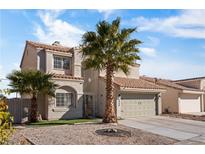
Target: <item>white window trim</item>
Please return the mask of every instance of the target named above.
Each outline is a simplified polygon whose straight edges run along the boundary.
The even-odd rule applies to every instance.
[[[59,55],[53,54],[52,62],[52,66],[53,70],[60,70],[64,71],[67,70],[71,70],[71,66],[72,62],[71,63],[72,59],[71,57]],[[55,68],[54,65],[54,59],[55,57],[66,58],[68,58],[69,62],[69,68],[67,69],[62,68],[64,67],[60,68]],[[61,63],[63,63],[62,61]]]
[[[60,109],[68,109],[70,107],[68,106],[57,106],[56,97],[55,98],[55,108]],[[72,92],[65,92],[63,93],[65,94],[72,94]],[[64,92],[60,92],[56,92],[55,95],[58,93],[62,93]],[[73,101],[71,97],[71,104],[72,106],[72,101]]]

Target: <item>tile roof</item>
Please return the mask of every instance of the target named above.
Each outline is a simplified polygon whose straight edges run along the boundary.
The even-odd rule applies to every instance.
[[[59,45],[50,45],[42,43],[30,41],[26,41],[26,44],[30,45],[36,48],[41,48],[51,50],[63,52],[72,52],[72,49],[74,48],[71,48]]]
[[[121,87],[130,88],[134,88],[149,89],[165,89],[157,85],[142,79],[133,78],[119,77],[114,77],[114,83],[119,86]],[[104,77],[100,77],[104,79],[106,78]]]
[[[187,90],[196,91],[200,91],[199,89],[191,88],[184,86],[181,85],[173,82],[172,80],[164,79],[152,78],[154,77],[141,76],[140,78],[147,81],[160,85],[162,85],[170,87],[181,90]]]
[[[54,73],[53,78],[64,79],[70,79],[79,80],[83,80],[83,78],[81,77],[76,77],[62,74],[55,74]]]
[[[188,81],[191,80],[198,80],[205,79],[205,76],[201,77],[191,78],[186,79],[174,80],[174,82]]]

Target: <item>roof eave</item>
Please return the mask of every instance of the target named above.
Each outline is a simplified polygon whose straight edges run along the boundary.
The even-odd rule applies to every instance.
[[[132,88],[124,87],[120,87],[120,91],[125,92],[156,92],[161,93],[162,91],[162,93],[167,91],[164,89],[153,89],[139,88]]]
[[[205,94],[205,92],[201,91],[197,91],[187,90],[182,90],[182,93],[193,94]]]
[[[205,79],[205,77],[195,77],[197,78],[192,78],[179,80],[175,80],[172,82],[177,83],[178,83],[190,81],[203,80]]]
[[[52,80],[58,80],[71,81],[80,82],[84,82],[84,79],[83,78],[75,79],[69,78],[71,79],[67,78],[57,77],[53,77]]]

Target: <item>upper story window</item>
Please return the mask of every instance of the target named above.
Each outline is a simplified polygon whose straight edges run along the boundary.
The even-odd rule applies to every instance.
[[[54,68],[57,69],[66,69],[66,70],[70,69],[70,58],[61,56],[54,56]]]

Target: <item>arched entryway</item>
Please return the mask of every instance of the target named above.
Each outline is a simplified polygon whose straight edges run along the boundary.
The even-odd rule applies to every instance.
[[[68,86],[63,86],[61,87],[60,87],[56,90],[55,95],[56,95],[55,100],[55,107],[64,108],[76,107],[77,98],[77,94],[76,90],[72,87]]]

